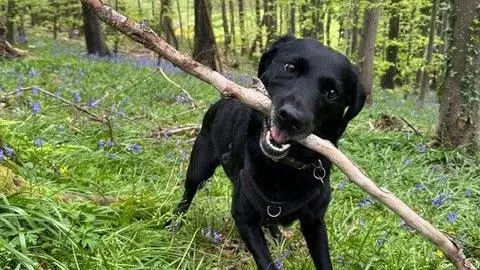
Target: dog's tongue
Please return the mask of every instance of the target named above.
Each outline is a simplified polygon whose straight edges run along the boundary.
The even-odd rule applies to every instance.
[[[279,128],[274,125],[270,128],[270,133],[273,140],[274,140],[278,143],[283,144],[287,142],[287,135],[279,129]]]

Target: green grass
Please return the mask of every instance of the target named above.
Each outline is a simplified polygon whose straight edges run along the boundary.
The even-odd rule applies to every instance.
[[[190,132],[173,135],[168,138],[155,136],[157,130],[200,122],[206,107],[217,99],[218,95],[212,87],[192,77],[180,74],[168,75],[193,96],[195,105],[176,101],[183,93],[153,69],[128,63],[85,58],[74,45],[36,41],[33,57],[0,62],[0,93],[5,107],[0,109],[0,142],[15,151],[13,157],[4,157],[0,164],[8,167],[27,180],[29,185],[19,191],[3,190],[0,200],[0,265],[5,268],[36,269],[223,269],[234,264],[238,269],[254,269],[253,259],[244,249],[230,217],[230,184],[221,169],[217,170],[213,180],[198,194],[182,228],[174,234],[162,228],[181,195],[192,137]],[[352,123],[339,146],[381,186],[389,189],[438,227],[465,245],[465,252],[480,268],[480,156],[461,150],[451,150],[429,147],[434,131],[438,106],[431,102],[419,110],[411,100],[402,101],[401,94],[378,90],[373,107],[365,109]],[[327,217],[332,259],[336,269],[453,269],[441,253],[423,238],[401,226],[401,220],[378,202],[361,208],[358,203],[368,196],[353,184],[347,183],[345,176],[335,169],[332,178],[334,193]],[[297,224],[289,229],[294,235],[279,245],[271,244],[271,250],[275,258],[288,249],[292,254],[283,260],[285,269],[314,269]],[[99,116],[108,115],[111,126],[94,121],[70,105],[28,90],[19,95],[5,97],[5,93],[15,91],[19,84],[23,87],[38,86],[71,101],[77,91],[81,97],[80,105]],[[372,129],[368,123],[377,119],[380,112],[404,117],[421,131],[422,135],[413,135],[411,131],[381,131]],[[106,206],[90,200],[79,200],[80,195],[105,195],[119,200]],[[222,235],[221,243],[216,243],[204,233],[209,227]],[[440,207],[433,206],[432,201],[442,193],[448,198]],[[115,145],[99,148],[98,142],[112,137]],[[93,109],[86,105],[89,99],[101,100]],[[40,104],[40,114],[34,114],[31,108],[36,101]],[[457,218],[450,223],[447,214],[457,212]],[[141,153],[132,152],[132,145],[141,146]],[[35,141],[41,138],[44,146],[36,146]]]

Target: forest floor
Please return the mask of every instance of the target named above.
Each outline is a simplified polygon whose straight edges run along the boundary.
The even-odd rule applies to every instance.
[[[195,130],[208,106],[220,96],[212,87],[167,65],[163,65],[167,75],[183,89],[176,87],[152,67],[152,59],[140,60],[127,57],[104,59],[86,56],[81,48],[71,44],[36,40],[30,57],[0,62],[0,238],[0,266],[4,269],[232,269],[254,269],[254,263],[237,234],[229,210],[231,198],[230,184],[221,169],[197,196],[186,218],[185,225],[177,232],[166,231],[163,226],[182,194],[184,177]],[[423,216],[465,246],[465,253],[480,268],[480,156],[461,150],[433,148],[430,143],[434,134],[438,107],[432,95],[424,108],[417,108],[413,98],[403,99],[402,93],[376,90],[373,106],[365,109],[350,125],[338,146],[361,167],[381,186],[388,188]],[[326,217],[334,269],[453,269],[440,251],[405,225],[403,221],[347,180],[336,168],[332,176],[333,198]],[[285,240],[278,245],[269,239],[272,254],[285,269],[314,269],[297,224],[285,230]],[[249,84],[247,75],[234,75],[235,79],[245,85]],[[399,117],[404,118],[421,133],[416,135]],[[194,100],[189,99],[186,90]]]

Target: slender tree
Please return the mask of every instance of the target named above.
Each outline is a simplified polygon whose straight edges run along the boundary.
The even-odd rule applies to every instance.
[[[428,44],[426,50],[426,54],[425,65],[422,70],[419,81],[420,88],[419,101],[420,105],[423,105],[425,96],[428,90],[429,73],[428,70],[432,61],[434,46],[434,41],[436,29],[437,14],[438,6],[438,0],[433,0],[432,3],[430,23],[429,30]]]
[[[277,25],[276,4],[276,0],[264,0],[265,18],[265,24],[267,31],[267,42],[266,46],[269,47],[274,41],[277,37]]]
[[[296,1],[292,0],[291,0],[290,5],[290,9],[289,16],[290,14],[289,23],[288,33],[291,35],[295,35],[296,33]]]
[[[230,23],[230,33],[233,45],[234,44],[235,44],[236,37],[235,26],[235,11],[234,4],[233,0],[229,0],[229,5]]]
[[[258,48],[263,48],[262,41],[263,31],[262,26],[264,25],[265,17],[265,13],[262,20],[261,13],[261,4],[260,0],[255,0],[255,15],[257,30],[249,52],[249,57],[252,58],[254,53],[256,52]]]
[[[13,0],[8,0],[7,3],[6,22],[6,40],[11,44],[15,44],[14,33],[15,35],[14,26],[14,20],[16,8],[15,1]]]
[[[245,29],[245,12],[244,1],[242,0],[238,0],[238,7],[239,19],[240,35],[241,45],[240,43],[241,49],[241,55],[243,55],[246,53],[247,49],[247,43]]]
[[[193,59],[203,64],[208,66],[214,70],[218,69],[217,68],[215,59],[216,57],[216,52],[215,39],[212,26],[211,19],[211,10],[212,8],[208,0],[194,0],[195,19],[194,30],[194,44]]]
[[[367,97],[366,101],[370,106],[372,103],[373,74],[373,65],[375,49],[376,36],[379,17],[379,9],[376,5],[378,0],[372,0],[369,5],[365,10],[362,34],[360,43],[360,47],[358,57],[359,61],[360,81],[365,90]]]
[[[480,94],[478,90],[480,86],[480,46],[480,21],[479,0],[464,0],[453,2],[453,27],[451,35],[451,44],[448,57],[444,82],[441,90],[440,101],[439,118],[437,128],[437,140],[441,145],[449,147],[469,146],[475,149],[480,149]]]
[[[178,49],[178,41],[173,28],[173,22],[171,16],[173,10],[172,9],[172,5],[171,0],[162,0],[161,4],[160,17],[160,27],[162,35],[168,43]]]
[[[91,11],[88,5],[82,2],[82,6],[84,26],[86,44],[88,53],[91,54],[98,54],[99,56],[103,56],[110,55],[110,52],[105,41],[105,36],[103,32],[99,21],[97,17],[93,11]]]
[[[359,1],[353,1],[352,14],[353,20],[352,24],[351,35],[350,51],[352,55],[356,53],[357,51],[358,42],[358,38],[359,26],[358,28],[359,20],[359,14],[360,12]]]
[[[398,72],[397,64],[398,52],[399,48],[398,44],[398,40],[400,33],[400,14],[398,6],[401,0],[391,0],[388,10],[389,16],[388,29],[388,39],[389,43],[386,49],[386,59],[389,64],[388,68],[381,78],[381,88],[393,89],[395,85],[395,78]]]
[[[222,22],[224,34],[224,57],[228,59],[228,56],[231,44],[231,38],[228,25],[228,19],[226,7],[226,0],[221,0],[221,4]]]

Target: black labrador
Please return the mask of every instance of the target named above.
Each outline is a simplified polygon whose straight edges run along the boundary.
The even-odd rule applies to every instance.
[[[332,269],[324,217],[331,195],[331,189],[329,181],[331,162],[321,155],[308,149],[293,140],[305,137],[312,133],[335,144],[346,128],[349,121],[359,113],[365,101],[365,95],[354,67],[344,55],[322,45],[316,40],[306,38],[302,40],[287,36],[279,39],[261,57],[258,74],[272,100],[272,109],[269,117],[234,100],[222,99],[211,106],[204,117],[202,127],[194,143],[187,173],[183,197],[174,212],[178,215],[187,211],[196,193],[212,175],[220,163],[233,184],[233,194],[231,212],[240,234],[254,258],[259,269],[276,269],[266,243],[262,227],[268,228],[273,235],[279,236],[278,224],[287,225],[298,219],[316,269]]]

